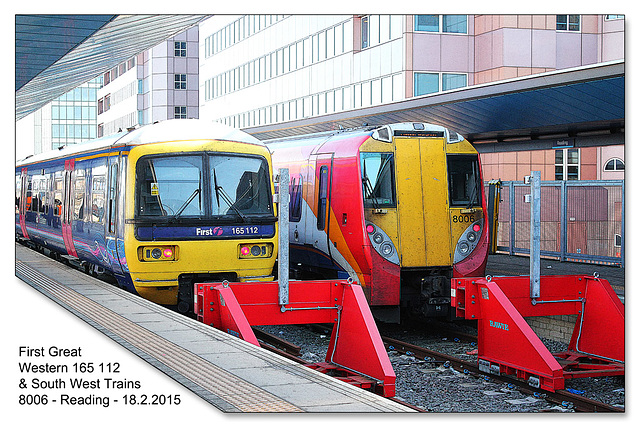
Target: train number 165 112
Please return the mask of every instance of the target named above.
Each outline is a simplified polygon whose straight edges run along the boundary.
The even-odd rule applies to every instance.
[[[259,232],[259,227],[255,226],[240,226],[238,227],[232,227],[231,232],[232,230],[232,234],[237,235],[251,235],[258,234]]]

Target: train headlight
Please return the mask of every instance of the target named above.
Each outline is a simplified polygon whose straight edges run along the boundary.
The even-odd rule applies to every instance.
[[[380,246],[380,252],[381,252],[383,256],[387,257],[391,255],[393,252],[393,247],[390,243],[386,242]]]
[[[480,219],[469,226],[462,234],[457,243],[454,255],[454,263],[458,263],[468,257],[476,247],[482,233],[484,220]]]
[[[458,251],[463,255],[467,255],[469,252],[470,251],[470,247],[468,243],[466,242],[461,242],[458,246]]]
[[[366,222],[365,228],[372,246],[375,251],[387,260],[395,264],[399,265],[399,257],[393,243],[387,234],[380,228],[375,226],[371,223]]]
[[[271,257],[273,252],[273,244],[269,243],[247,243],[238,245],[238,259],[267,258]]]
[[[138,248],[138,257],[140,261],[147,262],[173,261],[177,259],[177,246],[146,246]]]

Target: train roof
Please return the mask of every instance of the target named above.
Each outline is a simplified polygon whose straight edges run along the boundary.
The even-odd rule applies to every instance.
[[[313,144],[317,144],[319,140],[328,141],[334,137],[345,137],[357,135],[369,134],[375,139],[387,142],[391,142],[392,136],[404,136],[427,137],[441,136],[446,138],[448,143],[458,142],[462,141],[463,137],[457,133],[442,126],[433,124],[418,122],[403,122],[390,124],[371,126],[366,125],[358,128],[342,129],[309,134],[266,140],[263,142],[268,146],[272,144],[294,145],[304,143]]]
[[[159,122],[141,127],[130,131],[122,132],[82,143],[70,145],[57,150],[53,150],[27,157],[16,162],[17,167],[34,163],[100,150],[118,146],[133,146],[159,142],[163,142],[187,140],[218,140],[231,141],[263,146],[263,142],[243,131],[210,121],[195,119],[180,120],[176,119]]]

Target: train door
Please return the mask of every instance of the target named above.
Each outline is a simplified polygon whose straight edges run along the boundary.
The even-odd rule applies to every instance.
[[[401,255],[401,267],[445,266],[451,263],[449,214],[448,210],[446,165],[443,139],[405,138],[396,137],[396,164],[397,176],[399,251]]]
[[[73,240],[72,223],[72,214],[73,210],[72,205],[73,200],[72,197],[72,175],[75,165],[74,159],[65,160],[64,175],[64,182],[61,225],[64,244],[68,255],[74,257],[78,257]]]
[[[327,154],[323,155],[311,155],[312,163],[315,163],[315,183],[314,187],[315,203],[314,216],[308,216],[305,226],[305,231],[307,235],[305,240],[313,242],[313,246],[331,257],[329,233],[330,231],[330,208],[332,180],[333,158],[333,154]]]
[[[19,213],[19,222],[22,233],[24,238],[28,239],[29,237],[26,226],[26,221],[27,191],[28,183],[27,168],[23,168],[21,171],[20,184],[20,190]]]
[[[120,263],[120,257],[118,254],[118,238],[119,214],[121,209],[119,201],[119,188],[120,156],[109,156],[108,167],[107,201],[106,205],[107,211],[106,230],[105,230],[107,250],[112,271],[117,274],[122,274],[122,267]]]

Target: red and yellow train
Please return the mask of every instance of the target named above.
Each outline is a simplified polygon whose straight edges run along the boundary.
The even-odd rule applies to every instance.
[[[488,250],[488,226],[479,155],[470,143],[457,133],[443,127],[424,123],[399,123],[377,127],[365,127],[265,141],[273,156],[274,170],[286,167],[290,172],[290,264],[293,278],[351,278],[362,285],[373,312],[380,320],[399,321],[401,308],[426,317],[448,316],[449,311],[451,277],[484,276]]]

